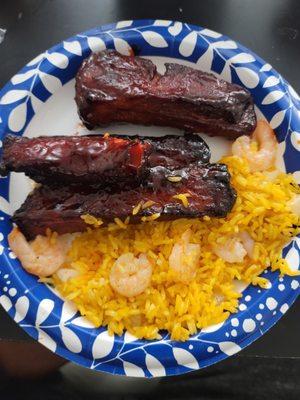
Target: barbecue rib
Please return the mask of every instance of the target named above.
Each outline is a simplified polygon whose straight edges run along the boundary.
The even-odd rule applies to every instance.
[[[199,217],[206,215],[224,217],[232,208],[236,197],[235,192],[230,185],[230,176],[224,164],[195,164],[179,170],[170,170],[164,167],[156,167],[152,168],[146,183],[134,189],[110,193],[106,191],[96,190],[91,188],[79,189],[75,187],[68,187],[56,189],[51,189],[43,186],[35,190],[26,200],[19,210],[14,214],[13,219],[28,239],[33,239],[37,234],[45,234],[47,227],[60,234],[85,230],[87,226],[81,217],[82,215],[89,214],[101,219],[106,223],[113,221],[117,217],[123,220],[130,215],[130,222],[138,223],[143,216],[160,215],[160,219],[167,219]],[[147,208],[143,209],[136,215],[132,215],[134,207],[141,202],[145,203],[149,200],[155,202]],[[174,198],[173,195],[189,193],[188,206],[184,206],[181,200]],[[169,178],[174,176],[182,178],[178,183],[171,182]]]
[[[158,73],[154,64],[149,60],[133,56],[124,56],[113,50],[108,50],[103,52],[91,54],[83,63],[76,76],[76,101],[80,117],[86,126],[91,129],[96,126],[108,124],[112,122],[125,122],[137,124],[169,126],[194,132],[201,132],[223,136],[229,139],[234,139],[241,135],[252,133],[256,125],[256,118],[252,98],[249,92],[238,85],[229,83],[216,77],[211,74],[178,64],[169,63],[165,64],[166,70],[164,76]]]
[[[9,171],[24,172],[35,181],[54,187],[67,184],[95,185],[102,186],[108,184],[112,187],[136,186],[140,181],[148,175],[151,167],[159,165],[173,169],[181,168],[195,162],[209,163],[210,151],[205,142],[198,135],[188,135],[179,137],[173,136],[167,136],[159,138],[150,138],[99,136],[55,136],[32,138],[20,137],[8,134],[4,140],[2,160],[0,167],[0,174],[6,175]]]

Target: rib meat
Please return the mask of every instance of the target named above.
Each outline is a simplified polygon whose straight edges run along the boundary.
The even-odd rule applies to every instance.
[[[76,76],[76,101],[80,117],[86,126],[91,129],[96,126],[106,125],[112,122],[125,122],[137,124],[169,126],[194,132],[202,132],[234,139],[241,135],[252,133],[256,125],[256,118],[252,98],[247,90],[238,85],[229,83],[208,73],[185,66],[173,63],[165,63],[166,70],[163,76],[158,73],[154,64],[149,60],[138,57],[122,55],[112,49],[103,52],[91,54],[83,63]]]
[[[24,172],[31,178],[38,182],[53,186],[69,184],[94,185],[102,186],[108,184],[112,187],[118,186],[123,188],[127,185],[133,186],[138,184],[140,180],[148,175],[151,167],[156,166],[162,166],[173,169],[177,169],[195,162],[209,163],[210,151],[205,142],[198,135],[188,135],[179,137],[173,136],[167,136],[160,138],[148,138],[104,136],[59,136],[30,138],[7,135],[4,141],[2,161],[0,165],[0,173],[5,176],[9,171]]]
[[[97,190],[90,188],[65,187],[58,189],[51,189],[45,186],[36,189],[26,200],[19,210],[14,214],[13,219],[28,239],[32,239],[39,234],[45,234],[47,227],[60,234],[85,230],[87,226],[81,217],[82,215],[89,214],[101,219],[106,223],[113,221],[117,217],[123,220],[130,215],[130,222],[139,223],[142,217],[160,213],[160,219],[167,219],[199,217],[206,215],[221,217],[226,215],[232,208],[236,197],[235,192],[230,185],[230,176],[224,164],[193,164],[192,166],[177,170],[173,170],[163,167],[155,167],[150,170],[149,178],[145,184],[130,190],[111,193],[104,190]],[[155,203],[149,207],[142,210],[136,215],[132,215],[134,207],[141,202],[145,203],[150,200]],[[172,196],[185,193],[189,193],[188,199],[189,203],[187,207],[179,200]],[[170,181],[170,176],[182,177],[180,181],[176,183]]]

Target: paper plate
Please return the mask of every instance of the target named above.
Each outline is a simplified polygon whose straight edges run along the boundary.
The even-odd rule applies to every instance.
[[[75,132],[77,128],[78,118],[74,101],[74,77],[82,61],[90,52],[111,48],[126,54],[132,47],[137,55],[149,56],[155,63],[162,65],[164,61],[170,59],[218,74],[225,79],[244,86],[252,93],[257,108],[276,131],[286,170],[293,173],[298,182],[300,177],[300,99],[293,89],[271,66],[252,52],[229,38],[211,30],[179,22],[159,20],[124,21],[90,30],[75,36],[53,47],[30,62],[16,75],[7,84],[0,92],[0,139],[10,132],[20,135],[63,134]],[[105,328],[96,329],[86,319],[81,317],[73,306],[58,296],[51,288],[37,282],[37,278],[26,273],[8,247],[7,236],[12,227],[9,218],[10,213],[20,205],[30,188],[23,174],[12,174],[7,178],[1,178],[0,195],[0,302],[13,319],[35,339],[59,355],[88,368],[120,375],[148,377],[180,374],[208,366],[236,353],[264,334],[289,308],[299,293],[299,278],[279,278],[278,274],[265,271],[264,275],[271,281],[267,291],[252,286],[245,289],[239,307],[240,311],[221,324],[204,329],[183,343],[172,341],[165,333],[159,341],[138,340],[126,332],[123,336],[109,336]],[[284,254],[293,270],[299,268],[300,239],[296,238],[284,250]],[[122,132],[150,132],[151,128],[122,126]],[[167,130],[155,127],[155,131],[161,133]]]

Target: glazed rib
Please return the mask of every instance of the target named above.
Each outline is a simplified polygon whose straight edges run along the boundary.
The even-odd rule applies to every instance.
[[[230,176],[224,164],[195,164],[189,167],[178,170],[171,170],[164,167],[155,167],[151,169],[147,183],[134,189],[111,193],[90,188],[84,188],[66,187],[54,190],[44,186],[36,189],[26,200],[19,210],[14,214],[13,219],[28,239],[33,239],[37,234],[45,234],[47,227],[60,234],[72,232],[84,231],[88,226],[80,216],[88,214],[100,218],[106,223],[112,222],[116,218],[123,220],[130,215],[130,223],[139,223],[142,217],[158,216],[164,220],[168,219],[201,217],[205,215],[221,217],[226,215],[232,208],[236,197],[235,192],[230,185]],[[173,197],[175,195],[188,193],[188,205],[184,206],[182,201]],[[140,210],[137,214],[133,216],[133,210],[137,205],[148,202],[149,207]],[[179,182],[171,182],[170,177],[181,177]]]
[[[10,171],[23,172],[37,182],[46,184],[50,187],[67,184],[96,185],[101,186],[105,185],[116,186],[136,185],[149,174],[150,168],[158,165],[173,169],[180,168],[194,162],[209,163],[210,151],[205,142],[198,135],[188,135],[179,137],[171,136],[156,138],[121,137],[109,136],[55,136],[30,138],[8,135],[4,138],[2,161],[0,165],[0,174],[5,175]]]
[[[137,124],[169,126],[194,132],[201,132],[233,139],[239,136],[252,133],[256,125],[256,118],[252,98],[247,90],[238,85],[229,83],[211,74],[178,64],[172,63],[165,64],[166,70],[163,76],[157,72],[154,64],[149,60],[133,56],[124,56],[113,50],[108,50],[103,52],[91,54],[83,63],[76,76],[76,101],[80,117],[88,128],[110,124],[112,122],[125,122]]]

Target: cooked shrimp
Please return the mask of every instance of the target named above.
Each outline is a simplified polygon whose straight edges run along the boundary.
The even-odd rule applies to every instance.
[[[151,280],[152,272],[152,266],[145,254],[140,254],[138,258],[131,253],[125,253],[117,259],[112,267],[110,274],[110,283],[113,289],[118,293],[126,297],[133,297],[143,293],[150,284]]]
[[[293,213],[300,217],[300,195],[295,195],[294,198],[289,201],[289,203],[288,203],[292,212]]]
[[[189,283],[195,278],[196,274],[198,261],[199,261],[201,248],[199,244],[194,244],[189,242],[191,234],[191,230],[187,230],[182,236],[180,242],[174,244],[171,253],[169,257],[169,266],[176,274],[176,280],[183,283]]]
[[[232,146],[232,154],[246,159],[248,161],[251,172],[264,171],[274,166],[276,157],[277,148],[278,144],[274,132],[271,127],[267,122],[260,120],[262,121],[258,121],[257,126],[253,134],[251,139],[247,136],[242,136],[235,140]],[[258,146],[258,150],[254,151],[253,146],[256,142]]]
[[[264,175],[268,181],[273,182],[276,180],[281,173],[281,171],[277,169],[275,169],[270,171],[266,171],[265,170]]]
[[[248,232],[244,231],[239,233],[239,237],[241,240],[243,246],[247,253],[250,258],[253,258],[254,249],[254,245],[255,243],[251,236],[250,236]]]
[[[239,263],[243,261],[245,256],[246,256],[247,252],[241,241],[238,237],[230,237],[225,243],[221,245],[219,244],[214,246],[213,249],[214,253],[220,258],[227,262],[232,263]]]
[[[42,236],[38,235],[32,242],[28,242],[18,228],[14,228],[7,238],[11,249],[14,252],[21,262],[24,269],[31,274],[43,277],[49,276],[56,272],[65,261],[67,252],[71,244],[72,236],[68,234],[57,237],[55,243],[52,243],[49,237]]]
[[[78,276],[79,274],[80,273],[76,270],[71,268],[59,268],[56,273],[57,276],[62,282],[66,282],[71,279]]]

